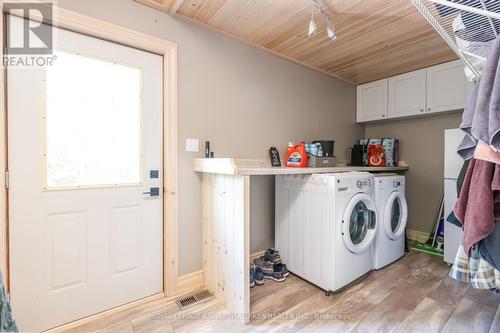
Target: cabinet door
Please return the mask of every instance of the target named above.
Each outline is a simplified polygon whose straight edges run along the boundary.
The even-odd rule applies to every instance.
[[[362,122],[376,120],[385,119],[387,115],[387,79],[376,81],[357,86],[357,122]]]
[[[431,67],[427,69],[427,112],[443,112],[464,109],[472,90],[473,84],[466,79],[464,72],[464,66],[462,62],[458,60],[447,63]]]
[[[423,69],[400,75],[389,78],[388,85],[388,117],[393,118],[423,114],[425,112],[426,104],[426,74],[425,69]]]

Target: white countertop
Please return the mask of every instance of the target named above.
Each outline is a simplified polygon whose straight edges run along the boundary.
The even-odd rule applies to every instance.
[[[408,165],[401,160],[398,167],[367,167],[345,166],[310,168],[308,167],[304,168],[272,167],[269,160],[255,159],[210,158],[194,159],[194,170],[198,172],[207,173],[233,175],[242,175],[246,176],[253,175],[274,175],[297,174],[329,173],[354,171],[377,172],[402,172],[409,169]]]

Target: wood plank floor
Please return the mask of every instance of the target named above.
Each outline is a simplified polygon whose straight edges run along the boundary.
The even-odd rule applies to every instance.
[[[488,291],[475,290],[446,276],[450,268],[438,257],[422,253],[410,252],[397,262],[379,271],[373,272],[357,283],[337,294],[327,297],[322,290],[293,275],[282,283],[271,281],[251,289],[251,303],[252,319],[248,325],[242,325],[238,320],[228,317],[228,313],[214,298],[184,311],[179,311],[175,303],[159,300],[103,318],[73,329],[67,332],[135,333],[150,332],[302,332],[422,332],[469,333],[473,332],[500,333],[500,297]]]

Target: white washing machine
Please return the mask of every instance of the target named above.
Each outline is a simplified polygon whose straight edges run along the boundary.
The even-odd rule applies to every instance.
[[[336,291],[372,270],[373,266],[372,246],[376,231],[376,207],[374,197],[374,177],[368,173],[338,173],[332,174],[298,175],[276,176],[276,221],[275,246],[280,252],[282,259],[290,271],[327,291]]]
[[[388,265],[400,258],[404,255],[405,231],[408,215],[408,211],[407,202],[405,196],[405,177],[393,174],[388,174],[384,175],[375,175],[375,201],[376,199],[378,221],[377,234],[374,243],[374,269],[379,269]]]

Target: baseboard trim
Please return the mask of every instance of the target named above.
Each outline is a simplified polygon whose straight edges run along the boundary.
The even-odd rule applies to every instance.
[[[429,238],[430,234],[428,233],[416,230],[407,229],[406,232],[406,237],[410,240],[415,241],[421,243],[426,243]]]
[[[201,288],[204,286],[204,276],[203,269],[199,271],[195,272],[179,277],[177,283],[177,288],[176,293],[177,295],[182,294],[188,293]]]

